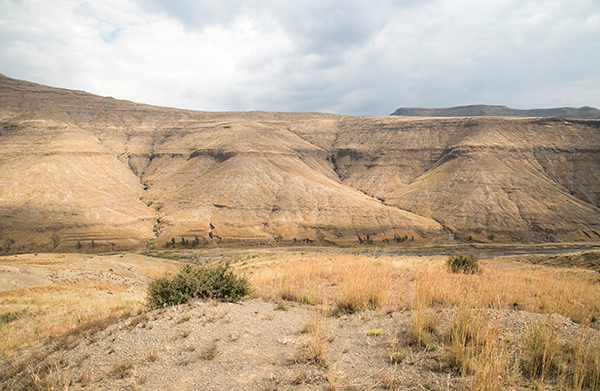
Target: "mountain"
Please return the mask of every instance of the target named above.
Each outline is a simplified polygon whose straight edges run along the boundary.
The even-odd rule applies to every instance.
[[[507,117],[556,117],[576,119],[600,119],[600,110],[587,106],[579,108],[573,108],[569,107],[545,109],[534,109],[526,110],[514,109],[503,106],[476,105],[447,108],[430,109],[424,108],[400,108],[390,115],[403,116],[432,117],[477,117],[484,116]]]
[[[163,247],[173,240],[177,246],[273,245],[301,243],[351,245],[373,241],[374,245],[406,237],[410,244],[432,244],[452,241],[513,242],[596,241],[600,239],[600,121],[533,118],[453,118],[361,117],[314,113],[204,112],[155,107],[35,84],[0,76],[0,252],[95,251]]]

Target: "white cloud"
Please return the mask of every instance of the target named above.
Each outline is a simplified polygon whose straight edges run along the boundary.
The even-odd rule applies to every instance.
[[[546,1],[491,0],[483,2],[468,0],[429,1],[349,0],[286,2],[278,0],[241,1],[91,0],[84,2],[65,0],[5,0],[0,6],[0,72],[12,77],[152,104],[203,110],[325,111],[349,114],[387,114],[402,106],[442,107],[476,103],[503,104],[519,108],[559,106],[600,106],[600,78],[596,69],[600,59],[600,5],[596,0]]]

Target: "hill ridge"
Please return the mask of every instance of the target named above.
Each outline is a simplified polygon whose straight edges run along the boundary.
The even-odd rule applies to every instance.
[[[318,113],[208,112],[163,108],[54,88],[1,77],[0,88],[0,252],[75,251],[91,252],[159,247],[214,246],[310,244],[358,245],[367,238],[375,245],[396,244],[395,238],[410,238],[405,244],[418,245],[464,241],[495,242],[600,241],[600,121],[547,118],[472,118],[360,117]]]
[[[390,115],[401,116],[438,117],[461,117],[484,116],[517,117],[556,117],[576,119],[600,119],[600,110],[592,107],[586,106],[578,108],[568,107],[564,107],[541,109],[515,109],[500,105],[468,105],[446,108],[427,108],[405,107],[398,109]]]

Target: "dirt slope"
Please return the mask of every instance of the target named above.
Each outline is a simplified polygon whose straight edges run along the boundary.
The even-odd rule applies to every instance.
[[[551,119],[428,119],[393,117],[354,117],[312,113],[207,113],[155,107],[38,85],[0,76],[0,248],[3,253],[46,251],[100,251],[162,246],[168,241],[186,239],[206,246],[311,243],[355,244],[367,235],[377,243],[406,235],[415,244],[449,241],[445,225],[461,240],[538,242],[549,241],[600,241],[600,133],[598,120],[574,121]]]

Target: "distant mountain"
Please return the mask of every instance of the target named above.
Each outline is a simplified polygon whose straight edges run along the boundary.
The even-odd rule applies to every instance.
[[[425,108],[400,108],[390,115],[401,116],[434,117],[478,117],[485,116],[508,117],[557,117],[579,119],[600,119],[600,110],[592,107],[586,106],[579,108],[564,107],[560,108],[522,110],[518,109],[514,109],[504,106],[476,105],[464,106],[446,108],[429,109]]]

